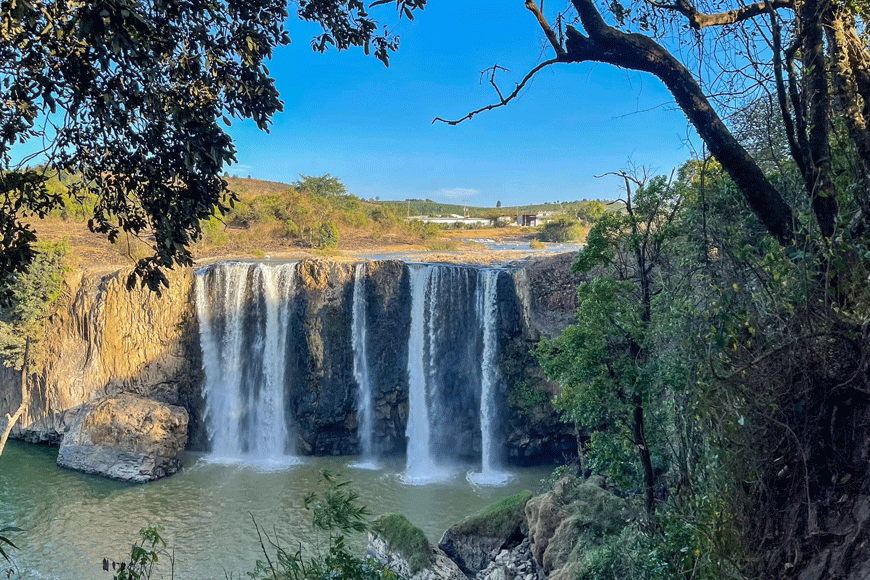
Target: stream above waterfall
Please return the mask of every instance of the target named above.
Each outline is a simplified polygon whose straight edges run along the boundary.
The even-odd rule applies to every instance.
[[[155,524],[165,526],[164,537],[175,552],[175,578],[194,580],[225,578],[224,571],[242,579],[261,555],[251,515],[264,530],[277,529],[285,546],[308,542],[310,515],[304,508],[304,495],[318,489],[321,468],[344,475],[360,493],[361,501],[375,514],[401,512],[426,533],[430,541],[437,542],[445,529],[500,498],[523,489],[535,489],[550,472],[545,468],[512,469],[516,479],[504,488],[476,487],[466,481],[466,471],[474,466],[458,466],[452,476],[436,484],[409,487],[398,478],[405,466],[402,460],[385,460],[376,471],[349,468],[356,458],[306,457],[297,465],[269,471],[252,466],[220,464],[208,461],[203,454],[186,453],[184,471],[171,477],[144,485],[125,484],[60,468],[54,463],[58,449],[10,441],[0,459],[0,523],[21,527],[24,531],[8,535],[20,549],[11,553],[23,576],[61,580],[110,578],[110,574],[101,570],[102,558],[121,560],[142,527]],[[363,537],[356,537],[354,547],[362,551]]]

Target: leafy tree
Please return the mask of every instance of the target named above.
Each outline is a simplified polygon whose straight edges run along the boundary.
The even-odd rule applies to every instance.
[[[0,76],[3,88],[0,109],[0,276],[23,269],[32,261],[35,235],[27,222],[61,207],[64,199],[45,185],[56,172],[76,174],[81,180],[67,185],[74,199],[97,196],[89,227],[114,241],[120,233],[153,238],[153,255],[139,260],[128,284],[139,278],[153,289],[168,283],[160,268],[191,264],[189,245],[201,238],[201,221],[209,219],[215,209],[223,211],[235,200],[222,176],[225,166],[235,161],[235,147],[221,125],[236,119],[252,119],[260,129],[267,131],[273,114],[283,109],[266,63],[276,47],[290,43],[284,23],[288,16],[286,2],[277,0],[220,1],[112,0],[78,3],[51,0],[42,3],[10,2],[0,5]],[[301,0],[297,5],[299,18],[319,23],[324,29],[311,45],[316,50],[362,48],[387,64],[390,52],[398,47],[398,39],[378,26],[363,3],[341,0]],[[397,0],[396,7],[406,18],[425,6],[425,0]],[[21,160],[12,146],[21,143],[37,146],[37,152]],[[33,158],[44,163],[38,170],[27,166]]]
[[[302,179],[297,181],[292,184],[297,190],[301,190],[316,195],[326,197],[337,197],[347,195],[347,190],[345,185],[339,179],[328,174],[320,176],[313,176],[299,175]]]
[[[650,407],[657,401],[654,378],[656,362],[651,349],[651,335],[653,320],[653,298],[660,290],[656,285],[656,270],[662,263],[664,245],[673,234],[673,224],[682,199],[678,191],[665,176],[652,177],[619,172],[625,186],[624,213],[605,212],[592,227],[572,269],[578,272],[589,272],[599,267],[595,278],[578,286],[577,322],[555,340],[543,340],[536,351],[542,367],[550,379],[560,382],[563,390],[556,404],[572,420],[593,430],[603,422],[614,427],[633,447],[639,461],[645,508],[650,520],[656,510],[653,489],[655,481],[647,424]],[[593,436],[593,449],[599,457],[613,456],[604,447],[610,443],[607,438]]]
[[[496,208],[501,208],[501,205],[502,207],[501,201],[497,201],[496,206]]]

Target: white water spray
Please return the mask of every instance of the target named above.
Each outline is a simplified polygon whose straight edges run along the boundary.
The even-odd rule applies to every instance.
[[[427,353],[426,329],[427,297],[431,292],[430,286],[433,270],[432,266],[411,266],[411,318],[408,348],[409,411],[406,433],[408,439],[406,469],[401,478],[406,484],[421,485],[442,479],[445,473],[435,464],[430,447],[430,424],[428,396],[430,373],[426,363]]]
[[[295,458],[287,453],[288,433],[285,405],[285,358],[290,299],[295,283],[295,264],[278,265],[227,263],[210,266],[196,273],[196,301],[205,379],[203,390],[206,404],[206,423],[212,445],[211,458],[217,461],[283,465],[296,462]]]
[[[478,302],[478,319],[481,325],[483,346],[481,364],[480,426],[481,430],[481,472],[468,474],[469,481],[478,485],[503,485],[512,479],[512,475],[498,470],[495,442],[496,410],[493,405],[497,386],[498,310],[497,295],[497,283],[499,271],[494,269],[479,271],[477,288]]]
[[[351,468],[374,469],[378,467],[374,460],[374,447],[373,443],[374,429],[372,386],[370,382],[367,347],[366,300],[365,286],[366,270],[365,263],[359,263],[355,265],[354,278],[352,313],[352,334],[353,370],[354,378],[358,386],[358,430],[362,455],[361,461],[351,464]]]

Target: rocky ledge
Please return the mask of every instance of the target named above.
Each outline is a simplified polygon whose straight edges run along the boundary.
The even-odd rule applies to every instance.
[[[57,460],[58,465],[83,472],[97,474],[128,482],[142,483],[173,474],[181,469],[181,454],[187,441],[188,412],[182,407],[168,405],[131,394],[123,394],[112,397],[105,397],[94,402],[81,405],[62,441]]]
[[[400,576],[414,580],[452,580],[472,578],[476,580],[570,580],[582,572],[584,553],[597,548],[605,535],[618,534],[628,522],[629,516],[625,501],[608,491],[603,477],[594,477],[584,480],[567,475],[559,480],[552,491],[533,497],[528,491],[506,498],[447,530],[437,548],[431,548],[422,532],[401,516],[385,516],[378,521],[370,535],[368,555],[377,559]]]

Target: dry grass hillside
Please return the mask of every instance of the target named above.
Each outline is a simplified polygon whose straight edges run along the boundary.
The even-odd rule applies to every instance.
[[[203,223],[203,239],[192,247],[195,260],[205,262],[228,258],[243,259],[298,259],[312,255],[354,259],[369,256],[400,256],[419,261],[482,263],[499,263],[522,258],[535,252],[528,247],[537,234],[533,229],[511,227],[471,229],[442,229],[417,223],[408,225],[394,209],[358,199],[352,196],[318,197],[283,183],[235,177],[228,177],[230,188],[240,199],[227,215]],[[102,236],[90,232],[83,217],[69,217],[77,212],[67,211],[32,223],[40,239],[52,240],[69,239],[76,260],[83,267],[111,267],[128,265],[149,254],[148,240],[121,236],[117,243],[111,244]],[[474,239],[510,241],[524,248],[510,251],[490,251]],[[324,244],[323,231],[329,237]]]

